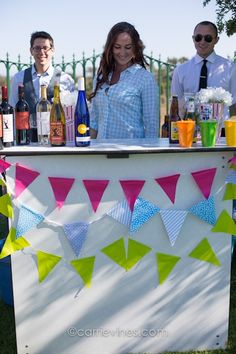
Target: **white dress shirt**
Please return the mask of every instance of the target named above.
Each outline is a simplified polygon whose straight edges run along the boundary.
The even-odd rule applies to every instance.
[[[171,86],[171,95],[178,95],[179,102],[180,114],[182,113],[184,102],[184,94],[195,94],[197,91],[198,93],[200,72],[202,66],[203,58],[196,54],[193,58],[184,63],[177,66],[174,71],[173,74]],[[228,91],[232,94],[233,98],[233,104],[236,103],[236,64],[232,62],[225,58],[218,55],[213,51],[207,58],[207,67],[208,71],[207,86],[210,87],[221,87]]]

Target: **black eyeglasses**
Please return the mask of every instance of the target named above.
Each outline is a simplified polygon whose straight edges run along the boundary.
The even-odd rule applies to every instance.
[[[195,42],[199,42],[202,41],[203,38],[205,42],[210,43],[213,41],[213,37],[212,36],[207,34],[208,35],[204,35],[198,34],[197,35],[193,35],[193,40],[194,38]]]
[[[53,48],[51,47],[46,46],[40,47],[41,46],[36,46],[32,48],[34,51],[39,53],[39,51],[40,53],[42,49],[44,52],[47,52]]]

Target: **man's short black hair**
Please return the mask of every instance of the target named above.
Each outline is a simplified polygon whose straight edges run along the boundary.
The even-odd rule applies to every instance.
[[[50,34],[44,31],[37,31],[33,33],[32,32],[30,42],[30,46],[32,49],[35,39],[40,38],[48,39],[50,42],[52,47],[54,47],[54,43],[53,39]]]
[[[194,31],[195,33],[195,29],[200,25],[202,25],[209,26],[209,25],[213,27],[215,31],[216,35],[217,38],[218,36],[218,31],[217,27],[213,22],[207,21],[203,21],[199,23],[195,26]]]

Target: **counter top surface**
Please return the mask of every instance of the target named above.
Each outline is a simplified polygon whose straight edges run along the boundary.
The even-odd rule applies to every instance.
[[[202,147],[200,142],[194,145],[190,148],[183,148],[178,145],[180,144],[169,144],[168,139],[162,138],[157,139],[150,139],[106,140],[92,140],[89,147],[80,147],[71,146],[57,147],[33,145],[21,146],[15,146],[1,150],[0,151],[0,156],[13,156],[46,155],[93,155],[97,154],[102,155],[107,155],[111,157],[124,157],[130,154],[159,153],[183,153],[202,152],[225,151],[236,151],[236,147],[230,147],[226,145],[225,138],[221,138],[220,142],[214,147]]]

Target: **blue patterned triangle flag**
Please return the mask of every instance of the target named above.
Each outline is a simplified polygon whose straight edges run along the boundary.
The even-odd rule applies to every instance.
[[[229,173],[225,180],[226,183],[229,183],[236,184],[236,172],[234,169],[233,171]]]
[[[21,205],[19,212],[19,216],[17,225],[16,230],[16,238],[18,238],[21,236],[22,236],[31,229],[37,225],[43,220],[44,220],[44,216],[27,207],[23,205],[22,207]]]
[[[132,213],[128,204],[126,200],[123,200],[123,201],[116,204],[112,209],[107,212],[107,215],[111,216],[114,219],[123,224],[128,226],[130,225]]]
[[[63,227],[65,233],[77,257],[79,256],[82,247],[86,239],[89,224],[85,222],[78,222],[76,223],[68,224],[64,224]]]
[[[135,202],[132,217],[130,228],[130,232],[135,232],[145,223],[153,216],[160,211],[160,208],[148,201],[142,198],[138,197]]]
[[[211,197],[198,203],[194,205],[190,208],[188,209],[190,213],[191,213],[198,217],[202,220],[212,225],[215,225],[216,221],[216,211],[215,206],[214,197]]]
[[[167,232],[171,245],[172,246],[174,245],[180,232],[182,226],[185,220],[186,214],[187,216],[188,211],[184,210],[174,210],[169,209],[165,210],[161,210],[160,213],[163,222]]]

